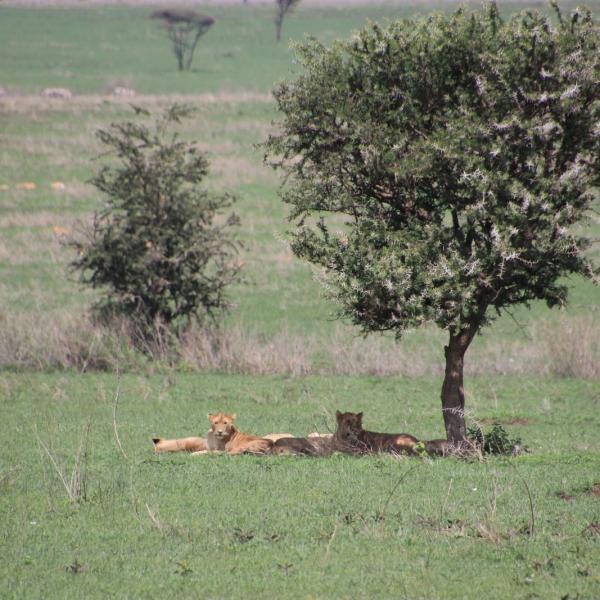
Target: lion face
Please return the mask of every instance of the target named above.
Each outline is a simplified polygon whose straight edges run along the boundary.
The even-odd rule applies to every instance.
[[[218,413],[217,415],[209,414],[208,418],[211,425],[210,430],[217,439],[228,439],[235,430],[234,423],[236,416],[235,414]]]
[[[355,440],[363,430],[362,421],[363,413],[353,413],[349,412],[343,413],[336,411],[337,430],[335,434],[338,439],[347,440]]]

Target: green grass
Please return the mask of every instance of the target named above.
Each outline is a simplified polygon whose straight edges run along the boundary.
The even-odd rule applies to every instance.
[[[2,10],[0,33],[7,51],[0,74],[0,81],[23,91],[39,91],[42,87],[55,86],[68,87],[78,93],[99,93],[113,81],[124,80],[143,93],[195,93],[228,90],[271,90],[274,79],[290,72],[291,56],[287,43],[289,38],[300,39],[308,32],[326,40],[331,40],[361,26],[374,11],[363,8],[348,11],[339,9],[317,10],[301,10],[285,22],[284,39],[280,44],[275,44],[271,10],[264,7],[242,6],[228,7],[208,6],[197,9],[214,17],[217,23],[200,41],[191,73],[179,73],[166,36],[156,21],[148,18],[153,8],[109,7],[74,10],[39,9],[27,10],[6,8]],[[408,9],[376,8],[375,15],[379,18],[406,15]]]
[[[271,91],[274,81],[293,73],[292,54],[287,43],[312,35],[328,43],[340,37],[346,37],[370,20],[382,21],[424,14],[433,10],[453,11],[459,3],[430,1],[401,6],[393,3],[371,6],[317,8],[300,5],[296,13],[285,20],[282,43],[276,44],[274,38],[273,11],[266,6],[209,6],[195,5],[194,9],[215,17],[216,23],[199,42],[191,73],[179,73],[167,38],[155,20],[148,19],[153,7],[102,7],[70,9],[45,8],[27,9],[4,7],[0,9],[0,38],[4,57],[0,64],[0,85],[26,93],[35,93],[46,87],[68,87],[76,93],[101,93],[117,81],[132,86],[141,93],[195,93],[235,90]],[[548,8],[533,1],[499,2],[505,15],[525,7]],[[576,1],[561,2],[565,8],[576,6]]]
[[[406,431],[427,439],[443,436],[438,378],[316,377],[290,378],[187,374],[148,362],[142,371],[155,375],[123,374],[116,423],[126,457],[118,449],[113,428],[115,374],[4,372],[0,374],[1,435],[0,466],[1,597],[260,598],[596,598],[600,587],[600,538],[589,525],[600,522],[600,500],[588,491],[600,480],[600,398],[597,381],[492,376],[505,365],[527,363],[529,355],[509,352],[516,341],[525,350],[557,316],[538,304],[503,317],[475,343],[466,360],[474,363],[490,348],[502,358],[481,378],[467,379],[467,404],[472,418],[524,422],[507,428],[531,447],[531,455],[478,462],[337,456],[327,459],[152,455],[150,437],[202,434],[208,411],[235,410],[242,428],[252,433],[324,431],[334,410],[365,410],[365,425],[373,430]],[[292,258],[282,239],[287,209],[277,198],[278,176],[262,165],[262,152],[254,145],[266,137],[276,113],[267,95],[277,80],[293,74],[292,54],[286,43],[276,46],[270,10],[240,5],[200,9],[218,19],[214,28],[200,41],[192,73],[178,73],[164,34],[147,17],[152,8],[0,8],[0,86],[19,95],[0,98],[0,197],[0,328],[27,317],[32,333],[84,312],[94,298],[65,274],[69,256],[53,232],[54,227],[72,228],[101,204],[96,192],[85,183],[100,163],[91,160],[101,151],[93,135],[98,128],[131,117],[128,102],[107,95],[113,85],[129,85],[142,94],[136,101],[156,111],[170,102],[164,93],[189,100],[199,111],[183,132],[209,152],[213,169],[206,185],[237,194],[247,284],[232,291],[235,307],[228,320],[262,339],[284,331],[344,347],[352,333],[331,342],[338,326],[328,318],[335,308],[322,298],[308,266]],[[286,38],[300,39],[308,32],[326,41],[346,35],[369,19],[381,20],[415,11],[388,6],[300,10],[283,25]],[[407,362],[439,362],[444,335],[426,327],[388,351],[406,356]],[[42,442],[69,478],[87,424],[86,499],[71,502]],[[589,315],[593,339],[600,300],[598,289],[576,279],[565,323]],[[77,95],[67,103],[37,97],[47,86],[68,86]],[[573,350],[579,339],[554,339],[559,354]],[[531,523],[527,487],[534,503],[535,535],[524,532]],[[35,191],[15,189],[24,180],[36,183]],[[598,218],[589,225],[593,237],[600,234]],[[65,191],[51,190],[53,180],[66,183]],[[423,12],[443,5],[421,3]],[[502,2],[501,9],[509,13],[516,5]]]
[[[96,142],[94,132],[114,121],[131,118],[128,102],[99,95],[117,81],[134,87],[138,92],[157,96],[135,100],[156,110],[169,102],[161,94],[196,94],[186,98],[199,109],[196,117],[184,126],[187,137],[198,140],[211,159],[212,171],[209,188],[234,192],[239,198],[236,208],[242,219],[241,237],[247,246],[241,257],[246,264],[246,284],[233,291],[235,307],[230,319],[267,337],[280,330],[330,336],[336,326],[330,319],[335,307],[323,300],[309,266],[293,259],[282,240],[286,227],[286,207],[277,199],[279,176],[262,165],[262,150],[255,145],[265,139],[277,116],[272,101],[245,98],[247,91],[268,94],[277,81],[293,73],[292,53],[286,43],[275,45],[270,10],[265,7],[239,6],[201,8],[216,17],[217,23],[200,42],[194,72],[178,73],[164,34],[149,17],[151,7],[40,8],[32,9],[2,7],[0,22],[0,83],[8,89],[34,95],[47,86],[67,86],[77,94],[94,94],[64,103],[31,97],[0,100],[3,125],[0,135],[0,183],[9,189],[0,190],[0,282],[0,303],[5,313],[43,311],[81,310],[92,298],[66,277],[67,251],[58,245],[52,227],[72,228],[75,220],[100,207],[101,197],[86,182],[101,163],[93,159],[103,150]],[[301,39],[308,33],[326,41],[346,36],[370,19],[382,21],[415,13],[417,8],[386,6],[316,9],[303,6],[286,21],[284,30],[289,39]],[[571,314],[587,314],[599,304],[600,292],[588,283],[574,279]],[[487,336],[504,340],[523,338],[522,329],[505,315]],[[518,307],[513,316],[521,324],[532,324],[551,315],[543,305],[535,305],[532,312]],[[437,9],[451,10],[453,4],[422,3],[419,12]],[[37,190],[19,190],[14,187],[25,180],[35,182]],[[436,332],[418,333],[408,340],[437,339]],[[506,14],[528,3],[501,3]],[[66,191],[53,191],[49,185],[54,181],[66,182]],[[590,232],[597,237],[600,231],[597,217]],[[197,94],[217,93],[215,103]],[[600,257],[598,246],[592,251]]]
[[[29,105],[6,104],[10,117],[1,136],[0,182],[11,188],[0,192],[0,225],[3,231],[0,246],[0,302],[6,314],[30,314],[34,312],[82,312],[92,299],[94,294],[81,290],[74,278],[67,275],[68,250],[60,245],[53,231],[54,226],[73,230],[77,219],[85,219],[90,212],[100,207],[102,200],[91,186],[85,184],[100,162],[92,160],[102,151],[93,134],[113,122],[133,118],[128,103],[99,98],[95,100],[74,100],[67,103],[32,100]],[[271,336],[281,331],[329,339],[338,326],[331,318],[336,307],[324,298],[309,266],[293,257],[284,242],[287,209],[277,197],[278,175],[262,165],[262,151],[254,145],[265,139],[277,114],[269,101],[247,102],[236,98],[214,103],[195,96],[187,99],[198,108],[197,115],[185,127],[185,136],[198,141],[209,154],[213,169],[206,185],[216,192],[228,190],[239,198],[235,208],[241,218],[240,236],[246,246],[240,256],[244,263],[245,284],[232,290],[233,309],[228,320],[260,336]],[[471,355],[477,356],[489,346],[511,342],[527,343],[539,327],[560,317],[558,311],[549,311],[543,303],[534,303],[532,310],[518,306],[511,316],[505,315],[476,340]],[[600,289],[579,278],[569,282],[572,289],[568,317],[595,318],[600,302]],[[433,328],[426,328],[407,335],[402,346],[432,361],[439,361],[444,337]],[[142,98],[137,101],[155,111],[166,105],[167,100]],[[30,191],[14,189],[20,181],[33,181],[38,187]],[[53,191],[50,186],[56,180],[66,182],[66,191]],[[597,219],[589,225],[592,237],[600,235],[600,224]],[[599,257],[597,244],[593,251]]]
[[[527,425],[507,428],[524,439],[533,452],[516,459],[491,459],[484,463],[453,460],[337,456],[327,459],[169,455],[152,455],[150,438],[156,435],[171,436],[201,434],[207,428],[206,412],[224,409],[238,412],[240,427],[252,432],[325,430],[323,416],[337,409],[366,409],[365,424],[375,429],[404,430],[427,438],[441,435],[437,396],[439,381],[432,379],[322,378],[295,379],[178,375],[168,374],[145,378],[126,375],[121,381],[116,425],[127,458],[120,453],[113,433],[113,400],[118,380],[109,375],[8,375],[3,378],[3,408],[0,511],[4,554],[0,568],[2,597],[170,597],[239,598],[271,596],[281,598],[558,598],[565,597],[594,598],[600,584],[600,538],[586,527],[600,520],[600,500],[589,491],[600,478],[599,395],[597,386],[575,381],[507,379],[473,381],[470,388],[478,418],[526,419]],[[38,436],[69,475],[84,427],[91,423],[85,469],[86,499],[70,503],[53,465],[38,443]],[[533,499],[534,536],[525,533],[531,521],[527,487]]]

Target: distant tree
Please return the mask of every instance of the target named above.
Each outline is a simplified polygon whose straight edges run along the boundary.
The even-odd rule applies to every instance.
[[[515,305],[543,300],[551,307],[566,304],[565,276],[578,274],[598,282],[598,270],[584,254],[591,242],[578,225],[586,222],[600,178],[600,32],[588,10],[578,9],[567,19],[557,9],[557,21],[530,11],[503,22],[493,1],[487,10],[392,23],[386,29],[372,23],[348,42],[337,42],[329,49],[317,41],[308,41],[299,52],[304,71],[295,82],[283,84],[274,92],[284,121],[267,142],[267,159],[288,175],[282,197],[291,207],[293,253],[323,268],[327,291],[338,303],[340,316],[349,318],[366,332],[393,331],[398,338],[405,330],[431,321],[449,333],[441,398],[447,438],[459,444],[465,439],[463,371],[465,352],[482,328]]]
[[[205,16],[190,10],[184,10],[169,9],[165,10],[159,10],[152,13],[151,18],[161,20],[163,25],[172,44],[173,50],[178,62],[178,67],[180,71],[190,69],[196,46],[200,37],[206,33],[211,26],[215,23],[215,19],[209,16]]]
[[[298,4],[299,4],[300,0],[276,0],[276,12],[275,16],[276,34],[276,39],[278,43],[281,39],[281,37],[283,22],[287,14],[291,13]]]
[[[157,324],[176,330],[190,321],[214,317],[227,307],[226,291],[230,284],[238,281],[240,267],[234,256],[239,246],[232,234],[232,227],[239,223],[235,214],[224,215],[234,200],[229,196],[212,196],[198,186],[208,171],[208,161],[193,143],[180,140],[170,129],[191,113],[188,107],[174,104],[158,118],[152,127],[133,121],[118,123],[97,132],[98,138],[118,158],[117,162],[103,166],[90,182],[107,197],[104,208],[95,213],[91,227],[86,229],[81,239],[72,239],[70,245],[78,252],[70,267],[80,273],[80,281],[102,291],[96,308],[100,317],[124,316],[132,321],[143,335],[152,333]],[[150,113],[136,106],[136,113],[148,117]]]

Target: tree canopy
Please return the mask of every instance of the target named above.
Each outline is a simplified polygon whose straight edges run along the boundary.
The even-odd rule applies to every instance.
[[[567,18],[556,8],[556,19],[529,10],[503,22],[494,1],[477,13],[461,9],[452,15],[394,22],[386,27],[372,23],[349,40],[327,47],[313,39],[297,48],[302,74],[294,81],[281,84],[274,93],[283,118],[278,131],[267,140],[267,160],[287,175],[281,198],[290,205],[292,251],[323,269],[328,293],[338,304],[340,316],[349,318],[366,332],[392,330],[398,337],[406,330],[431,321],[449,332],[442,407],[458,416],[445,415],[447,433],[452,440],[464,438],[462,359],[475,334],[496,316],[514,305],[543,299],[550,306],[564,305],[568,296],[564,275],[579,274],[597,281],[598,273],[585,254],[592,242],[573,227],[587,219],[600,178],[600,33],[588,9],[577,9]]]

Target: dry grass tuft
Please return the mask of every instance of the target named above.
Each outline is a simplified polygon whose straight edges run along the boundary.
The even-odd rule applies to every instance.
[[[343,375],[365,374],[377,376],[399,375],[418,376],[442,370],[442,366],[428,359],[428,356],[418,355],[401,345],[395,343],[391,339],[379,336],[363,338],[353,335],[352,331],[344,328],[338,328],[328,341],[327,346],[324,350],[324,363],[323,368],[325,373],[332,371],[336,374]]]
[[[118,96],[107,94],[88,94],[86,95],[77,95],[67,100],[58,101],[36,95],[6,95],[0,97],[0,110],[16,114],[32,113],[32,111],[53,112],[65,111],[66,105],[70,113],[79,114],[92,108],[105,107],[107,104],[126,107],[131,103],[131,98],[126,96]],[[158,95],[136,95],[135,103],[145,107],[164,106],[175,102],[199,105],[233,105],[254,103],[261,104],[274,104],[273,96],[269,93],[250,92],[246,91],[234,92],[223,91],[215,93]]]
[[[600,379],[600,324],[597,319],[589,317],[572,318],[562,317],[556,324],[545,322],[540,326],[540,330],[537,336],[542,341],[546,362],[545,366],[549,373],[555,376],[562,377],[590,379]]]
[[[557,377],[600,379],[600,319],[596,316],[562,316],[558,319],[543,319],[533,325],[530,338],[511,341],[495,341],[489,338],[486,345],[476,354],[471,349],[466,357],[465,370],[469,375],[509,374],[527,375],[532,374],[542,374]]]
[[[227,330],[214,330],[204,331],[198,328],[192,328],[181,339],[181,357],[186,365],[199,370],[215,370],[227,373],[258,374],[281,373],[289,375],[306,375],[312,372],[312,357],[315,347],[314,338],[304,338],[291,336],[285,332],[276,335],[269,339],[254,334],[237,326]]]
[[[38,433],[36,427],[35,434],[41,450],[48,458],[68,497],[71,502],[76,503],[87,500],[87,471],[88,441],[91,424],[89,422],[83,429],[78,448],[75,454],[74,461],[70,476],[67,475],[66,467],[62,465],[56,455],[47,444],[43,442]]]
[[[30,313],[3,319],[0,328],[0,367],[23,368],[38,370],[61,369],[75,369],[83,372],[89,370],[114,371],[120,365],[130,363],[131,356],[127,346],[123,344],[118,332],[110,331],[93,325],[88,318],[83,316],[71,317],[67,315],[54,316],[47,313]]]
[[[417,347],[394,343],[390,338],[381,336],[357,337],[352,328],[340,326],[329,336],[293,334],[285,330],[269,337],[255,332],[239,324],[221,328],[191,327],[176,339],[158,330],[152,340],[145,342],[141,352],[136,347],[136,333],[128,323],[119,322],[108,328],[93,323],[89,317],[64,311],[53,314],[41,311],[0,317],[0,368],[103,370],[111,371],[146,368],[148,361],[200,371],[212,371],[235,374],[281,374],[295,376],[314,374],[398,376],[442,375],[444,366],[437,353],[427,346],[429,340]],[[586,317],[563,318],[557,323],[540,326],[531,341],[510,346],[490,340],[488,346],[467,357],[468,374],[483,375],[500,372],[504,374],[540,374],[587,379],[600,379],[600,323]]]

